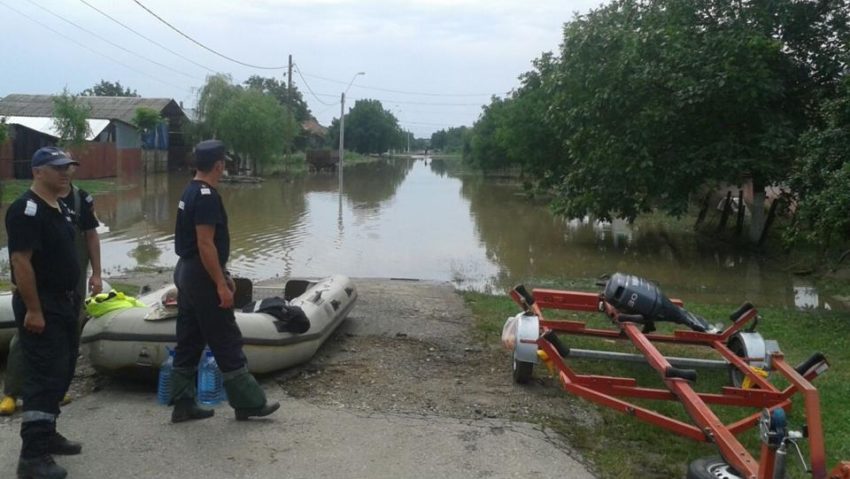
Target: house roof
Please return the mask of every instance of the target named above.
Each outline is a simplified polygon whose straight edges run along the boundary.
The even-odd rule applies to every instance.
[[[89,119],[121,120],[126,123],[131,123],[137,108],[144,107],[152,109],[162,113],[178,111],[180,115],[185,115],[180,107],[173,99],[163,98],[121,97],[92,96],[79,96],[78,99],[91,108]],[[24,117],[53,117],[53,95],[10,94],[0,100],[0,115]]]
[[[6,124],[13,125],[19,125],[59,139],[59,133],[55,126],[54,118],[50,117],[14,116],[4,116],[0,115],[0,119],[5,119]],[[86,119],[90,131],[85,140],[93,140],[110,124],[111,120],[103,119]]]
[[[301,125],[303,130],[305,130],[314,135],[321,136],[325,136],[327,132],[327,128],[323,126],[313,117],[305,121]]]

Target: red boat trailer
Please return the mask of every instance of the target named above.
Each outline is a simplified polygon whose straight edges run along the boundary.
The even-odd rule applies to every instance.
[[[544,289],[536,289],[530,294],[520,285],[509,293],[525,312],[518,316],[535,319],[526,323],[526,330],[536,322],[537,332],[523,336],[521,324],[517,326],[516,348],[536,346],[567,392],[700,442],[715,443],[726,464],[735,470],[722,475],[703,477],[739,477],[749,479],[778,479],[784,477],[784,461],[776,462],[777,451],[784,447],[785,438],[808,439],[811,477],[815,479],[850,479],[850,461],[844,461],[827,473],[818,390],[810,382],[828,369],[827,359],[818,353],[795,368],[787,363],[777,345],[762,358],[742,357],[729,347],[730,339],[758,316],[757,311],[749,302],[731,315],[732,324],[718,333],[676,330],[669,334],[645,333],[639,326],[641,318],[623,313],[607,302],[602,294]],[[570,352],[558,338],[557,333],[620,340],[628,339],[642,354],[650,366],[660,375],[667,389],[639,387],[634,378],[578,374],[563,361]],[[670,362],[655,346],[655,342],[711,347],[750,381],[750,388],[724,386],[720,394],[696,392],[690,385],[696,378],[696,371],[673,367]],[[542,313],[546,309],[605,313],[617,329],[590,329],[583,321],[547,320]],[[680,401],[694,423],[690,424],[629,402],[625,398]],[[791,410],[791,397],[797,393],[802,393],[807,427],[805,434],[786,431],[784,412]],[[757,408],[761,411],[729,424],[722,422],[710,408],[711,404]],[[787,379],[790,385],[781,391],[749,365],[752,360],[762,360]],[[760,454],[757,460],[738,440],[735,436],[757,425],[763,438]],[[519,359],[515,349],[514,377],[517,382],[525,382],[530,378],[533,362]]]

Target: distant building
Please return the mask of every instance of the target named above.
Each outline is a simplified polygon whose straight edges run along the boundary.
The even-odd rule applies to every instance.
[[[317,149],[322,147],[325,143],[325,139],[327,135],[327,128],[321,125],[316,118],[311,116],[309,119],[301,123],[301,126],[303,134],[303,144],[296,144],[296,148],[313,149]]]
[[[140,173],[144,169],[142,150],[155,150],[169,168],[183,167],[185,155],[192,149],[185,142],[183,131],[184,126],[189,120],[180,105],[172,99],[160,98],[80,96],[79,100],[91,108],[88,120],[90,131],[86,145],[72,152],[81,163],[77,178],[99,178]],[[0,145],[0,178],[31,178],[29,163],[32,155],[39,147],[54,145],[58,142],[58,134],[54,126],[52,95],[10,94],[0,100],[0,119],[4,119],[11,130],[10,141],[5,145]],[[137,109],[143,107],[158,111],[162,116],[164,121],[155,131],[143,138],[131,123]]]

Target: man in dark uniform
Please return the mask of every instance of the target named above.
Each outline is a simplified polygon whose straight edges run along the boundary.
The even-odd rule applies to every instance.
[[[195,149],[196,174],[184,191],[178,205],[175,233],[175,250],[180,258],[175,269],[174,278],[178,292],[177,343],[174,362],[171,403],[175,406],[172,413],[172,423],[211,417],[214,411],[197,407],[195,390],[197,367],[204,347],[208,344],[222,373],[224,385],[230,405],[234,408],[237,421],[269,415],[279,408],[279,402],[268,403],[263,390],[247,369],[242,347],[242,335],[236,323],[233,308],[234,284],[225,268],[230,252],[230,242],[227,217],[221,198],[215,188],[224,172],[226,155],[224,144],[217,140],[207,140],[198,144]]]
[[[77,163],[61,150],[53,146],[37,150],[32,159],[33,182],[31,188],[10,205],[5,217],[12,278],[15,288],[12,303],[24,360],[23,411],[21,429],[22,447],[17,472],[18,478],[64,478],[67,472],[53,461],[52,454],[80,454],[82,445],[67,440],[56,431],[56,419],[60,412],[59,405],[72,375],[79,345],[77,320],[80,302],[76,289],[80,268],[76,255],[71,213],[59,198],[70,188],[70,168]]]
[[[100,241],[97,228],[99,224],[94,211],[94,199],[88,192],[71,184],[67,195],[61,199],[70,210],[75,230],[75,245],[77,257],[80,267],[80,275],[76,287],[76,291],[81,298],[85,298],[87,290],[93,295],[99,294],[102,290],[100,251]],[[4,396],[0,402],[0,415],[10,415],[16,410],[16,398],[21,397],[22,393],[23,374],[22,367],[23,360],[17,336],[11,339],[7,360],[7,367],[3,391]],[[86,315],[84,309],[80,307],[79,318],[79,326],[81,331]],[[63,403],[69,402],[70,398],[67,394],[72,376],[68,382],[63,395]],[[90,263],[92,268],[92,276],[87,278],[87,271]],[[73,164],[70,170],[73,176]]]

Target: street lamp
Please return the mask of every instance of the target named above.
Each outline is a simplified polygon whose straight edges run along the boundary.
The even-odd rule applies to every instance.
[[[361,75],[365,75],[365,72],[358,72],[353,76],[346,89],[341,95],[341,111],[340,124],[339,147],[338,173],[339,177],[339,190],[341,195],[342,190],[343,176],[344,143],[344,123],[345,95],[350,88],[357,77]]]

